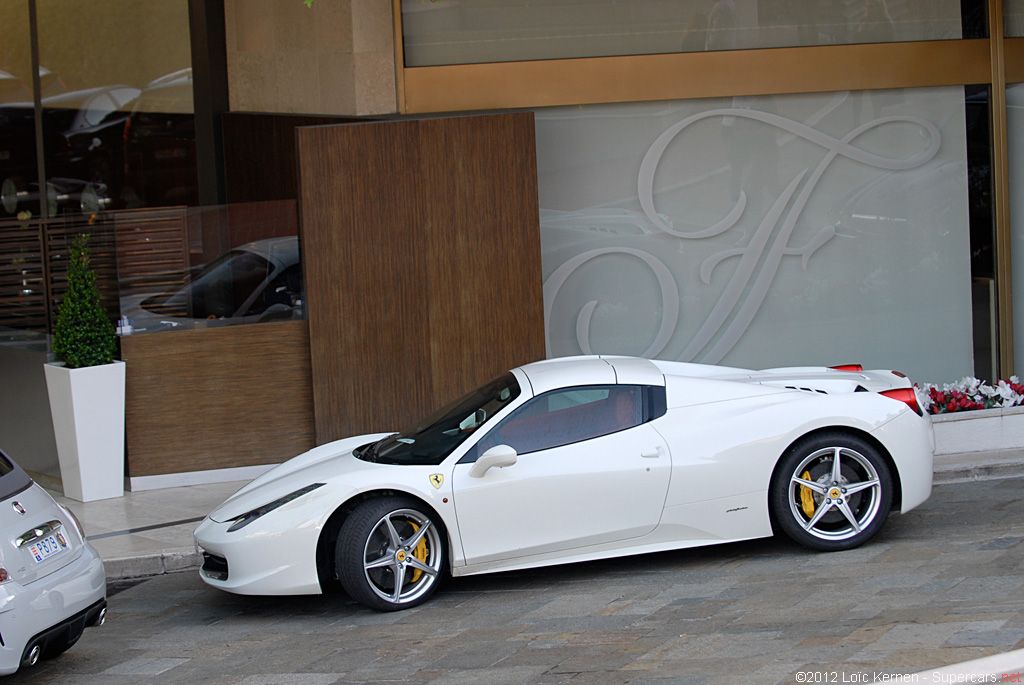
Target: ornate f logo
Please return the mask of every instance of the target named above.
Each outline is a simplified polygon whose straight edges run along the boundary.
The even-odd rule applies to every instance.
[[[439,489],[443,483],[444,479],[443,474],[433,474],[429,476],[430,483],[436,488],[434,489]]]

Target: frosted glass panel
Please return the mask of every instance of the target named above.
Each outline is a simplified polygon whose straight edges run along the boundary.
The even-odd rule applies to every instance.
[[[1003,0],[1004,37],[1020,37],[1024,36],[1024,0]]]
[[[1014,345],[1014,367],[1019,375],[1024,376],[1024,336],[1024,304],[1024,84],[1012,84],[1007,87],[1007,119],[1011,244],[1011,267],[1012,277]]]
[[[972,373],[971,302],[964,97],[962,87],[556,108],[536,112],[547,354],[614,353],[752,367],[856,362],[900,369],[919,379],[951,379]]]
[[[930,0],[926,3],[907,0],[847,0],[823,2],[780,0],[485,0],[402,0],[402,20],[406,66],[417,66],[738,49],[946,39],[961,38],[960,0]]]

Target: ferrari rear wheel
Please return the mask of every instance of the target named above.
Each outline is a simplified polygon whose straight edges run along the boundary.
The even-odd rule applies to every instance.
[[[886,462],[875,447],[859,436],[837,432],[831,432],[813,436],[794,445],[783,457],[778,467],[770,489],[770,504],[774,520],[791,539],[809,548],[825,551],[847,550],[859,546],[874,536],[887,517],[892,503],[892,478]]]
[[[432,595],[440,581],[445,562],[444,532],[441,526],[421,504],[408,498],[391,497],[366,501],[358,506],[346,519],[339,533],[335,560],[340,582],[351,598],[373,609],[384,611],[401,610],[421,604]]]

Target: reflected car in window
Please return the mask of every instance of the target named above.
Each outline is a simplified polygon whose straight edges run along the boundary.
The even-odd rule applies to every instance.
[[[39,660],[56,657],[74,645],[86,628],[103,624],[106,614],[106,584],[103,564],[97,553],[86,541],[80,524],[70,511],[59,504],[4,453],[0,451],[0,569],[0,674],[10,674],[25,666],[34,666]]]
[[[375,610],[400,610],[425,602],[444,577],[497,572],[752,539],[780,533],[809,548],[824,551],[848,550],[871,540],[892,510],[906,513],[930,497],[932,479],[932,433],[909,379],[893,371],[814,367],[754,370],[624,357],[588,356],[546,360],[514,368],[401,432],[358,436],[322,445],[279,466],[248,484],[211,513],[194,533],[205,560],[200,575],[209,585],[240,594],[316,594],[340,585],[351,598]]]
[[[123,205],[120,198],[124,172],[124,128],[131,104],[140,93],[141,89],[118,84],[58,94],[42,100],[42,124],[47,186],[46,199],[49,215],[53,216],[63,210],[87,214]],[[10,215],[25,210],[39,213],[39,182],[35,176],[34,111],[31,101],[0,106],[0,171],[3,210]]]
[[[161,77],[148,83],[133,105],[131,113],[124,125],[126,181],[125,198],[128,207],[179,205],[193,206],[198,204],[198,184],[191,68],[186,68]]]
[[[186,277],[182,282],[164,292],[131,296],[122,300],[121,313],[130,321],[134,332],[153,332],[178,328],[193,328],[287,320],[303,317],[302,276],[298,238],[294,235],[260,240],[234,248]]]

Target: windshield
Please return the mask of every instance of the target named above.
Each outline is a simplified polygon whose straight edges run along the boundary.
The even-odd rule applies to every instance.
[[[520,395],[520,387],[512,373],[506,373],[471,392],[426,418],[410,429],[388,437],[372,445],[365,446],[353,453],[359,458],[380,463],[403,465],[438,465],[461,443],[511,401]]]
[[[182,287],[167,293],[149,298],[142,303],[143,308],[157,314],[168,316],[186,316],[194,318],[214,318],[229,317],[235,314],[259,286],[263,284],[273,269],[273,265],[261,256],[246,250],[231,250],[207,266]]]

